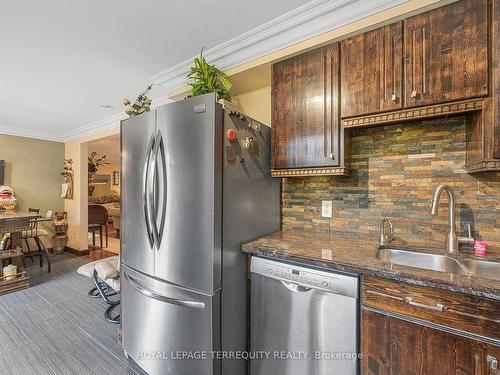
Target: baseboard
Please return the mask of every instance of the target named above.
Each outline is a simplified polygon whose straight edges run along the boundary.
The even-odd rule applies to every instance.
[[[65,247],[65,251],[77,256],[81,256],[88,255],[89,253],[89,249],[78,250],[67,246]]]

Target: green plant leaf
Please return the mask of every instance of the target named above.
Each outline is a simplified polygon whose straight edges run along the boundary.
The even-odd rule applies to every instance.
[[[194,66],[190,68],[187,76],[190,81],[189,84],[191,86],[192,96],[197,96],[213,92],[217,94],[220,99],[231,100],[230,91],[232,85],[228,76],[214,65],[208,64],[205,58],[200,53],[200,56],[194,59]]]

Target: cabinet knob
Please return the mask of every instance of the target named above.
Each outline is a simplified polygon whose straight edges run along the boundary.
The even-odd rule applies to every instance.
[[[396,94],[392,94],[391,99],[392,102],[397,102],[397,98]]]
[[[414,89],[411,94],[412,99],[413,98],[416,98],[417,97],[417,93]]]

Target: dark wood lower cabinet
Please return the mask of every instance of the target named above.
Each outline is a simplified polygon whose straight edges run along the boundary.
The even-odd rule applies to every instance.
[[[372,311],[363,308],[361,316],[362,320],[361,335],[361,351],[363,355],[361,363],[361,375],[500,375],[500,370],[495,369],[495,361],[500,360],[500,348],[477,341],[420,325]]]
[[[361,348],[362,358],[361,373],[364,375],[389,375],[391,368],[390,320],[387,316],[362,309],[361,318]]]

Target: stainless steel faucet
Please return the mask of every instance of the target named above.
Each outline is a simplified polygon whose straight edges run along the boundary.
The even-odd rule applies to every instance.
[[[435,216],[438,214],[439,202],[442,191],[446,191],[448,195],[449,215],[449,230],[447,238],[447,252],[455,254],[458,250],[458,241],[457,236],[455,232],[455,200],[453,192],[450,186],[444,184],[440,184],[436,190],[433,197],[432,202],[431,214]]]
[[[383,246],[392,241],[394,233],[394,228],[392,223],[389,219],[385,218],[383,218],[380,224],[380,229],[379,246]],[[389,223],[389,234],[385,234],[385,223]]]

